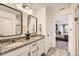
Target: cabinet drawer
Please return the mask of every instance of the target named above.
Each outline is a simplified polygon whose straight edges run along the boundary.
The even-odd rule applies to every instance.
[[[37,54],[38,56],[37,51],[33,53],[32,52],[31,56],[37,56]]]
[[[31,44],[31,56],[37,56],[37,42],[35,42]]]
[[[26,51],[28,52],[23,52],[18,55],[19,56],[30,56],[29,52],[30,53],[31,52]]]
[[[33,42],[32,44],[31,42],[31,48],[36,46],[37,44],[37,42]]]
[[[37,51],[37,42],[35,42],[31,44],[31,52],[35,51],[36,49]]]
[[[38,55],[40,56],[44,53],[45,49],[45,44],[44,46],[45,42],[44,44],[44,39],[42,39],[38,41]]]

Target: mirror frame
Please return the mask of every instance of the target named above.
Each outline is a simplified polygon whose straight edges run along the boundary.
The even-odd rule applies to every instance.
[[[23,13],[20,11],[14,8],[1,3],[0,4],[0,5],[5,6],[3,7],[9,8],[20,13],[21,15],[21,33],[20,34],[10,35],[2,36],[0,37],[5,37],[16,36],[21,35],[23,32]]]
[[[37,32],[37,17],[30,15],[28,15],[28,21],[27,22],[28,30],[29,32],[29,19],[32,17],[36,19],[36,34]],[[31,32],[30,34],[32,34]]]

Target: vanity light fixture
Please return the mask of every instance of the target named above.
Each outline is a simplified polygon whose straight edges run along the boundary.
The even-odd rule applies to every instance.
[[[28,14],[32,14],[32,10],[31,6],[28,5],[30,4],[24,4],[26,3],[21,4],[23,3],[18,3],[17,6],[17,8],[24,12],[24,13]]]

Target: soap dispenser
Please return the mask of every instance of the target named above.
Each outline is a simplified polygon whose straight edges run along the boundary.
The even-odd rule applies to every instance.
[[[35,32],[35,25],[33,25],[33,30],[32,30],[34,34]]]
[[[42,28],[40,23],[39,26],[39,34],[42,34]]]

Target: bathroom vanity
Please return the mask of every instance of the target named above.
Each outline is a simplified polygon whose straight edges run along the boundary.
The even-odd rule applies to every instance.
[[[45,36],[43,35],[38,35],[37,32],[37,18],[31,15],[29,15],[28,14],[27,19],[23,18],[23,13],[20,11],[16,9],[6,5],[2,4],[0,4],[0,14],[1,12],[0,19],[0,25],[1,23],[0,28],[0,55],[3,56],[40,56],[45,53],[45,40],[44,42]],[[30,35],[31,34],[34,34],[34,36],[30,36],[30,39],[27,39],[25,35],[22,34],[27,34],[28,31]],[[23,21],[24,19],[27,20],[25,24],[23,24]],[[25,29],[24,27],[25,25]]]
[[[45,50],[44,41],[44,35],[34,37],[30,37],[30,39],[28,40],[24,37],[26,36],[20,35],[22,36],[16,36],[12,38],[13,37],[6,38],[2,39],[2,38],[0,39],[5,41],[5,39],[7,40],[11,40],[11,41],[11,42],[7,41],[9,42],[1,42],[0,40],[0,55],[3,56],[40,56],[45,52],[44,48]],[[13,40],[15,41],[12,42],[12,40]]]

